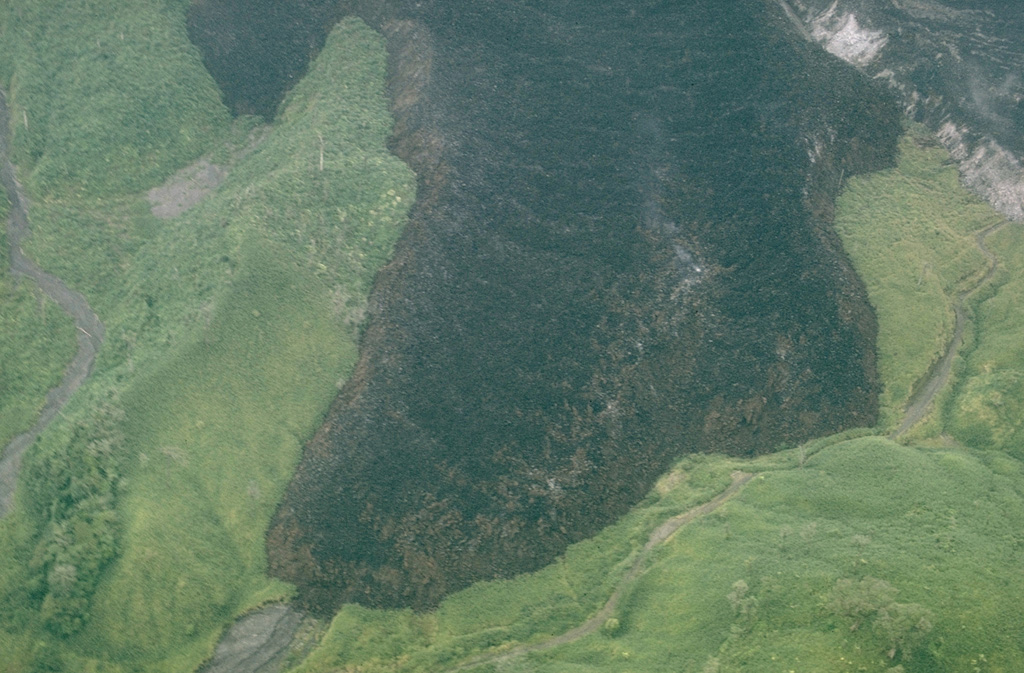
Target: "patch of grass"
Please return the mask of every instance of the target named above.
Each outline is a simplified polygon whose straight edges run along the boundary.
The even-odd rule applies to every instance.
[[[30,213],[32,233],[23,246],[27,254],[46,270],[61,278],[70,287],[83,293],[103,321],[112,323],[111,316],[127,301],[132,286],[125,282],[142,247],[153,238],[151,233],[159,230],[155,218],[151,215],[147,202],[134,194],[102,199],[79,199],[60,196],[32,199]]]
[[[852,178],[837,204],[836,227],[859,275],[865,282],[880,324],[877,344],[878,366],[885,385],[880,400],[880,427],[887,430],[897,423],[915,387],[941,356],[952,335],[954,323],[953,306],[958,291],[965,288],[988,268],[972,237],[975,233],[1002,220],[1000,216],[961,186],[956,168],[948,164],[948,155],[921,127],[911,127],[901,141],[898,167],[889,170]]]
[[[83,2],[70,5],[54,0],[11,1],[3,28],[5,49],[0,68],[10,86],[14,160],[20,167],[27,189],[36,197],[45,195],[108,196],[147,189],[210,146],[229,124],[230,117],[219,101],[219,93],[185,34],[185,1],[140,0]]]
[[[180,346],[125,393],[126,434],[139,450],[139,460],[123,510],[126,521],[124,553],[95,599],[92,621],[79,642],[98,658],[146,662],[146,670],[159,670],[161,658],[174,671],[175,658],[191,648],[197,658],[209,652],[211,633],[254,599],[287,593],[265,578],[263,532],[299,456],[302,442],[311,434],[356,358],[355,331],[374,272],[389,254],[413,197],[409,171],[383,148],[389,122],[381,90],[384,63],[381,39],[361,24],[348,21],[332,36],[311,73],[307,99],[300,88],[293,95],[280,123],[257,151],[240,164],[216,197],[183,219],[190,225],[170,230],[137,256],[136,267],[145,272],[138,285],[160,310],[160,326],[146,327],[146,317],[125,347],[130,352],[143,351],[165,338]],[[186,251],[171,258],[202,303],[184,301],[149,278],[168,275],[167,249]],[[349,79],[372,76],[378,84],[375,97],[353,97]],[[193,337],[176,336],[164,323],[199,327]],[[320,136],[325,138],[324,171],[319,164]],[[349,64],[343,73],[329,71],[339,59]]]
[[[866,438],[831,446],[813,458],[805,469],[766,473],[720,512],[682,530],[639,583],[620,620],[627,628],[614,640],[596,637],[550,656],[560,661],[585,663],[584,653],[604,655],[602,670],[700,670],[710,658],[718,659],[721,671],[856,670],[883,671],[899,662],[909,671],[971,670],[969,662],[983,652],[999,670],[1017,670],[1024,659],[1017,637],[1021,615],[1021,588],[1009,588],[1022,551],[1013,539],[1024,515],[1024,503],[1012,480],[994,474],[979,458],[957,451],[935,452],[903,447],[882,439]],[[868,627],[851,631],[848,623],[827,609],[828,595],[838,579],[877,577],[897,588],[900,602],[921,604],[932,610],[934,626],[926,645],[894,662],[887,658],[889,643]],[[728,597],[738,579],[747,583],[754,608],[745,615],[735,609]],[[627,661],[616,654],[631,653]]]
[[[302,441],[308,437],[336,390],[334,384],[355,360],[355,345],[333,318],[324,284],[298,266],[292,254],[266,243],[246,255],[245,272],[218,305],[209,327],[199,339],[183,345],[167,362],[125,392],[126,434],[138,449],[127,495],[120,509],[125,520],[124,552],[94,600],[91,622],[81,636],[81,646],[102,659],[153,661],[195,646],[196,636],[206,636],[234,614],[250,594],[267,588],[262,535],[301,450]]]

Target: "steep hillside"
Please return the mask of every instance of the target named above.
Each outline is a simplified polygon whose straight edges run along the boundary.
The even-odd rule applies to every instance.
[[[27,198],[31,235],[22,240],[25,254],[87,297],[106,327],[106,338],[90,377],[25,456],[12,510],[0,522],[0,670],[192,671],[210,652],[224,624],[255,604],[288,596],[290,588],[267,577],[263,535],[302,450],[355,361],[358,333],[374,273],[389,257],[415,195],[411,172],[384,146],[391,125],[383,89],[386,58],[381,37],[356,19],[340,24],[300,86],[293,88],[273,127],[247,116],[233,120],[187,37],[184,2],[89,3],[62,9],[34,0],[0,7],[0,31],[5,37],[0,66],[13,117],[13,158]],[[193,183],[198,174],[207,180],[205,191]]]
[[[1020,584],[1024,351],[1020,348],[1024,236],[959,188],[949,158],[917,128],[900,142],[898,168],[857,176],[892,163],[900,124],[884,90],[813,43],[852,38],[856,65],[869,70],[899,35],[842,17],[874,7],[869,1],[786,7],[773,1],[467,3],[459,1],[11,0],[0,5],[0,86],[10,94],[12,151],[32,227],[23,252],[86,296],[108,329],[92,374],[28,452],[11,512],[0,518],[0,672],[192,673],[232,622],[264,605],[294,628],[305,605],[324,619],[306,618],[286,666],[306,672],[479,670],[736,672],[792,670],[1017,671],[1024,667]],[[0,273],[0,433],[25,426],[69,355],[74,330],[23,282]],[[955,25],[979,16],[979,35],[958,38],[1013,65],[1011,44],[980,0]],[[1015,119],[1001,88],[985,79],[992,120]],[[892,6],[933,27],[939,3],[923,0]],[[895,442],[886,436],[921,398],[924,418]],[[945,370],[938,395],[919,396]],[[863,426],[804,444],[807,437]]]
[[[963,182],[1006,216],[1024,221],[1024,79],[1024,48],[1019,37],[1024,27],[1024,5],[996,0],[915,0],[911,2],[890,2],[882,0],[778,0],[806,30],[809,39],[819,42],[826,50],[864,70],[869,76],[884,82],[897,94],[907,114],[935,131],[960,167]]]
[[[961,187],[944,151],[919,127],[902,139],[899,167],[853,180],[838,202],[837,224],[879,312],[881,365],[890,422],[903,413],[908,381],[921,382],[933,376],[932,362],[949,343],[949,326],[942,318],[954,310],[962,290],[975,286],[993,261],[979,252],[976,235],[982,232],[997,269],[971,297],[972,308],[960,384],[947,384],[913,439],[902,445],[864,429],[816,441],[756,460],[694,454],[678,462],[629,514],[536,573],[479,584],[449,597],[432,613],[343,606],[318,648],[295,672],[358,670],[367,672],[458,671],[714,673],[853,671],[876,673],[1014,672],[1024,667],[1022,585],[1017,580],[1024,550],[1019,529],[1024,521],[1024,465],[1019,461],[1022,411],[1015,388],[1021,366],[1019,318],[1024,301],[1019,281],[1024,263],[1022,233]],[[756,474],[737,494],[728,487],[742,482],[744,472]],[[669,538],[658,533],[674,522],[683,524]],[[965,444],[949,442],[952,430]]]

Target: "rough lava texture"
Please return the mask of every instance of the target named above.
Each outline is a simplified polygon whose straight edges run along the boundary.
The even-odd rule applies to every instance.
[[[830,52],[888,84],[898,95],[907,114],[934,130],[959,165],[964,184],[1012,220],[1024,220],[1024,79],[1024,3],[996,0],[795,0],[787,6],[803,22],[809,34]]]
[[[357,368],[307,447],[267,537],[271,572],[297,585],[302,606],[328,613],[344,602],[425,608],[474,581],[536,569],[628,510],[675,458],[694,450],[750,455],[876,420],[877,382],[874,359],[875,321],[864,292],[829,225],[842,176],[891,164],[900,115],[881,87],[803,39],[777,4],[733,1],[637,2],[630,0],[472,2],[457,0],[378,3],[367,1],[345,5],[387,36],[390,92],[395,125],[390,147],[418,173],[418,198],[394,258],[377,278]]]
[[[272,119],[284,94],[304,75],[309,62],[323,46],[328,30],[343,14],[343,8],[336,0],[300,0],[284,2],[267,0],[193,0],[189,10],[187,25],[189,38],[202,52],[204,64],[221,88],[225,104],[236,114],[252,114]]]

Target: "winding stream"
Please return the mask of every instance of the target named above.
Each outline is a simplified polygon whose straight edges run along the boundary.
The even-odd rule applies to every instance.
[[[73,319],[76,330],[78,348],[59,385],[48,392],[46,401],[38,418],[30,429],[11,440],[0,455],[0,517],[5,516],[11,509],[22,457],[25,452],[57,416],[90,373],[104,337],[104,326],[83,295],[71,289],[60,279],[44,271],[23,253],[22,243],[29,235],[28,202],[18,181],[9,154],[9,113],[5,92],[0,88],[0,181],[7,193],[11,205],[7,228],[11,268],[14,274],[24,276],[32,280]],[[223,637],[212,660],[202,670],[206,673],[260,673],[279,670],[305,615],[287,605],[274,604],[240,619]]]
[[[33,281],[74,320],[78,345],[76,354],[66,369],[60,384],[49,392],[39,417],[29,430],[11,440],[0,455],[0,517],[4,517],[11,508],[22,456],[27,449],[55,418],[89,374],[104,337],[104,326],[83,296],[70,288],[60,279],[44,271],[23,253],[22,243],[29,234],[28,203],[17,180],[9,155],[9,116],[5,91],[0,90],[0,181],[7,193],[11,206],[7,227],[11,269],[15,275],[25,276]]]
[[[986,259],[988,266],[987,271],[972,285],[958,293],[953,307],[955,318],[953,334],[941,359],[934,365],[922,384],[907,403],[902,421],[898,428],[889,435],[889,439],[896,439],[904,434],[927,415],[936,396],[946,386],[954,360],[962,345],[966,322],[965,303],[968,298],[991,280],[998,268],[998,258],[984,245],[987,237],[1003,228],[1007,223],[1003,222],[984,229],[975,235],[976,245]]]

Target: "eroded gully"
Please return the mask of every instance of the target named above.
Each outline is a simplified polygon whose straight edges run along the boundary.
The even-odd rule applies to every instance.
[[[975,242],[978,248],[986,259],[988,268],[984,274],[968,287],[957,294],[953,307],[955,319],[953,334],[942,356],[931,369],[908,401],[901,424],[889,435],[890,439],[897,439],[926,417],[936,397],[948,381],[954,360],[962,345],[967,318],[965,310],[966,301],[991,280],[998,268],[998,258],[984,245],[988,236],[1002,229],[1006,223],[1002,222],[982,230],[975,235]]]
[[[104,336],[104,326],[83,295],[71,289],[60,279],[44,271],[23,253],[22,243],[29,234],[28,203],[17,179],[9,154],[10,121],[5,91],[0,90],[0,180],[10,200],[10,213],[7,224],[7,235],[13,275],[26,277],[37,284],[42,291],[73,319],[76,330],[78,348],[59,385],[48,392],[45,403],[36,421],[30,429],[11,440],[0,455],[0,517],[4,517],[11,508],[22,456],[28,448],[56,417],[90,373]]]

